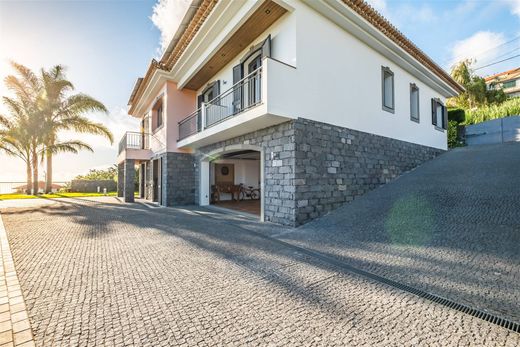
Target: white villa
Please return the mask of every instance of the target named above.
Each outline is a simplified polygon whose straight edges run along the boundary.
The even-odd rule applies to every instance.
[[[194,0],[160,61],[152,61],[144,78],[138,79],[129,101],[129,113],[142,121],[141,133],[126,133],[119,145],[119,193],[128,201],[133,201],[135,168],[140,167],[140,196],[165,206],[194,204],[205,205],[213,204],[257,214],[261,220],[296,226],[326,213],[447,150],[447,114],[444,101],[464,90],[461,86],[377,12],[361,0]]]

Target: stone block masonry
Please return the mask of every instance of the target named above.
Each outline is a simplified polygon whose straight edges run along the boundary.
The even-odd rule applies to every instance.
[[[168,152],[163,155],[163,182],[167,182],[163,186],[163,195],[165,199],[166,206],[186,205],[195,204],[195,183],[196,167],[193,154],[183,153]]]
[[[264,220],[291,226],[297,226],[323,215],[365,193],[440,154],[442,150],[309,120],[298,118],[298,119],[260,130],[201,148],[195,155],[197,168],[195,172],[195,202],[198,203],[199,169],[200,158],[217,149],[239,144],[255,145],[262,149],[265,155],[264,170]]]
[[[443,152],[442,150],[323,123],[300,118],[294,121],[295,139],[295,175],[294,180],[296,207],[296,226],[325,214],[382,184],[386,183],[426,161],[431,159]]]

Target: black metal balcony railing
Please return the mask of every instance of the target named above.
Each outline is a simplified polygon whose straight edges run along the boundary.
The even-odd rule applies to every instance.
[[[179,140],[184,139],[207,128],[211,127],[222,122],[259,104],[262,102],[262,86],[261,82],[262,74],[262,68],[260,67],[235,84],[229,89],[212,100],[202,104],[200,108],[179,122]]]
[[[149,134],[141,132],[126,132],[119,143],[119,154],[127,149],[149,149]]]

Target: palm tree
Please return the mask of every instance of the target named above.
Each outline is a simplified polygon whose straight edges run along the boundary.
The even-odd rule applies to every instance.
[[[62,151],[69,151],[83,149],[88,149],[86,145],[79,141],[70,141],[66,147],[65,143],[57,144],[58,133],[62,130],[72,130],[81,133],[89,133],[104,136],[113,144],[113,134],[103,125],[91,121],[83,115],[92,112],[100,112],[107,113],[107,109],[102,103],[87,95],[83,94],[68,95],[74,90],[73,84],[65,78],[65,69],[60,65],[56,65],[48,71],[42,69],[40,78],[43,91],[43,99],[42,106],[44,143],[46,148],[45,153],[47,169],[46,185],[45,192],[51,192],[52,176],[52,163],[53,155]]]
[[[0,149],[12,156],[17,157],[24,161],[26,168],[26,194],[30,194],[32,186],[31,153],[31,138],[27,131],[28,129],[26,122],[26,118],[23,114],[21,109],[15,111],[11,110],[11,112],[15,121],[5,116],[0,115],[0,124],[2,125],[2,129],[0,129]]]
[[[32,169],[32,183],[34,192],[38,193],[38,169],[39,159],[47,158],[47,166],[46,192],[51,192],[52,176],[52,163],[53,155],[62,152],[69,152],[76,153],[80,150],[85,149],[92,151],[91,147],[81,141],[75,140],[63,142],[58,142],[58,133],[62,130],[71,130],[82,133],[101,134],[113,142],[113,137],[111,133],[104,125],[92,122],[84,116],[87,112],[98,111],[107,113],[105,106],[101,103],[88,95],[80,94],[69,95],[74,89],[72,83],[65,78],[64,69],[60,64],[47,71],[41,70],[42,75],[38,76],[25,66],[12,62],[11,64],[18,76],[8,76],[5,80],[7,87],[14,92],[16,99],[4,98],[4,102],[19,106],[17,111],[11,108],[11,114],[13,118],[19,120],[10,125],[11,135],[5,135],[9,142],[1,148],[9,154],[24,157],[26,162]],[[26,123],[20,121],[22,113]],[[24,155],[20,155],[20,147]],[[4,115],[3,120],[7,119]]]
[[[3,97],[3,102],[7,107],[11,117],[2,116],[2,143],[1,148],[9,155],[15,156],[23,160],[26,164],[27,183],[26,192],[30,193],[32,183],[33,191],[38,192],[38,175],[37,156],[38,148],[42,142],[39,141],[40,123],[38,117],[39,114],[37,109],[39,84],[35,75],[28,68],[12,62],[12,65],[18,73],[19,77],[12,75],[6,77],[5,82],[6,86],[14,93],[15,98]]]

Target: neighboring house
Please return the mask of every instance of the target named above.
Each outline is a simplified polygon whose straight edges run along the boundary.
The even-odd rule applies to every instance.
[[[464,89],[385,19],[363,1],[317,0],[236,1],[194,0],[178,30],[160,61],[153,60],[144,78],[138,79],[129,101],[129,114],[141,120],[142,132],[125,134],[119,149],[119,191],[126,201],[133,201],[134,165],[140,165],[140,196],[166,206],[189,204],[206,205],[230,198],[239,183],[260,189],[259,210],[260,219],[288,225],[299,225],[320,216],[435,156],[447,149],[447,117],[445,99],[459,94]],[[217,191],[230,193],[216,196]]]
[[[512,97],[520,97],[520,67],[515,69],[514,69],[493,75],[484,78],[488,89],[496,89],[494,90],[502,89],[507,96]]]
[[[19,186],[12,188],[18,193],[24,193],[27,189],[27,184]],[[45,187],[46,183],[42,181],[38,181],[38,193],[44,193],[45,191]],[[57,184],[51,184],[51,191],[54,193],[58,192],[64,186]],[[32,185],[31,188],[32,190]]]

